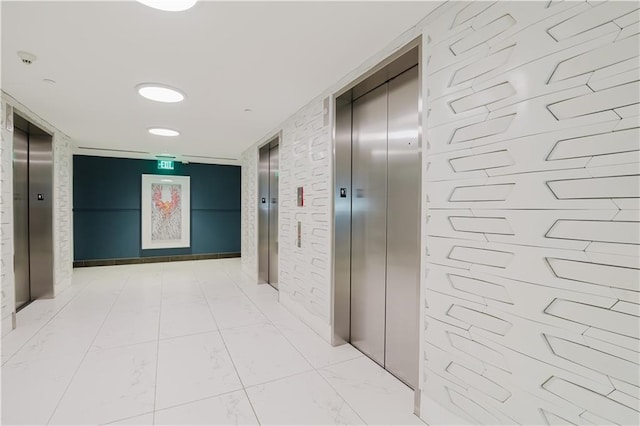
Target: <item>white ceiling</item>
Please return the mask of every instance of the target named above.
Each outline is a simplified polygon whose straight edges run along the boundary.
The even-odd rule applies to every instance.
[[[134,1],[40,2],[2,1],[2,89],[71,137],[75,146],[148,152],[153,155],[167,152],[176,155],[191,155],[237,159],[243,150],[263,137],[296,111],[415,24],[438,5],[432,2],[201,2],[188,11],[175,13],[158,11]],[[186,101],[176,104],[163,104],[142,99],[133,87],[142,82],[158,82],[179,88],[186,93]],[[164,126],[181,130],[181,137],[165,138],[148,134],[146,128]],[[39,58],[31,65],[24,65],[17,56],[18,49],[31,52]],[[42,79],[54,79],[56,84],[45,83]],[[203,158],[200,162],[225,162]]]

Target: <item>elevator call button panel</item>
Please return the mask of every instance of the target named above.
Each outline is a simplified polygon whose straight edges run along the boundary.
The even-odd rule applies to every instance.
[[[304,206],[304,202],[303,187],[297,187],[297,206],[300,207]]]

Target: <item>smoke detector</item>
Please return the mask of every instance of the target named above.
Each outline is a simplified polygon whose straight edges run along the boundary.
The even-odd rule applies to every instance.
[[[28,52],[22,51],[18,51],[17,54],[21,60],[23,64],[29,65],[33,63],[37,58],[35,55]]]

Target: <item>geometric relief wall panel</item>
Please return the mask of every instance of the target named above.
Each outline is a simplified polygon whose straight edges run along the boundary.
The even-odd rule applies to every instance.
[[[422,392],[470,424],[640,424],[640,5],[636,2],[541,2],[454,2],[425,30],[427,87],[427,170],[424,183],[427,190],[425,313]]]
[[[329,227],[331,215],[329,199],[330,154],[331,139],[330,126],[324,122],[322,100],[316,100],[296,113],[295,118],[288,120],[283,127],[279,148],[280,155],[279,188],[280,205],[279,209],[279,287],[280,301],[289,307],[294,304],[297,309],[302,310],[305,321],[320,334],[328,338],[329,334],[330,315],[331,275],[329,254],[330,238]],[[304,187],[304,208],[297,207],[297,189],[300,185]],[[301,223],[301,246],[297,246],[298,223]]]

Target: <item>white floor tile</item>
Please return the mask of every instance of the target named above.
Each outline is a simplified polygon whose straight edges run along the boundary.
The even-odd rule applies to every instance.
[[[124,312],[111,312],[97,336],[93,345],[96,348],[103,349],[123,346],[140,343],[153,341],[158,339],[158,335],[160,316],[160,307]]]
[[[244,385],[249,386],[277,379],[312,369],[311,365],[304,359],[292,345],[287,342],[273,325],[263,324],[223,330],[221,332]]]
[[[84,355],[89,348],[100,328],[101,323],[99,321],[92,319],[85,321],[78,321],[70,319],[56,317],[46,325],[17,352],[12,359],[23,361],[31,359],[47,359],[50,357],[79,354]]]
[[[348,425],[365,424],[347,404],[326,382],[317,372],[312,371],[276,381],[248,388],[247,392],[261,424],[268,425]]]
[[[368,424],[403,425],[423,425],[424,423],[417,417],[413,413],[414,392],[408,387],[365,356],[321,369],[319,373],[327,379],[331,385]]]
[[[29,309],[22,310],[17,317],[17,328],[2,339],[2,361],[3,365],[7,361],[44,326],[71,300],[76,296],[80,289],[76,286],[72,286],[64,291],[54,299],[48,299],[36,300],[29,305]]]
[[[163,286],[162,303],[160,321],[160,339],[194,334],[217,330],[217,328],[207,302],[198,284],[188,283],[180,285]]]
[[[274,322],[274,324],[283,334],[289,341],[315,368],[319,368],[356,358],[364,355],[349,344],[345,344],[340,346],[332,347],[307,326],[296,318],[291,320]]]
[[[155,416],[155,425],[257,425],[258,423],[244,391],[235,392],[163,410],[156,411]]]
[[[250,284],[245,284],[246,288],[243,288],[243,292],[247,295],[263,314],[272,322],[283,321],[299,321],[296,317],[278,302],[278,292],[274,288],[267,284],[256,285],[254,282]]]
[[[207,296],[208,301],[216,323],[220,330],[225,329],[240,327],[257,324],[263,324],[269,321],[254,304],[245,296],[241,294],[233,297],[215,298],[211,298]]]
[[[215,277],[207,277],[200,280],[200,286],[204,294],[210,302],[219,299],[223,299],[233,297],[239,297],[243,296],[241,289],[228,277],[219,278]]]
[[[234,367],[218,332],[212,332],[160,341],[158,363],[156,398],[156,409],[161,409],[241,389],[242,385],[235,371]]]
[[[61,402],[52,419],[51,424],[65,425],[105,423],[153,411],[157,352],[157,343],[153,342],[112,349],[101,350],[88,353]]]
[[[83,354],[61,356],[53,356],[21,362],[12,360],[2,367],[2,425],[32,425],[45,424],[49,420],[82,359]]]
[[[93,345],[97,348],[110,348],[158,340],[161,298],[161,279],[154,274],[151,278],[138,275],[128,277],[131,281],[126,284],[112,308],[95,340]]]
[[[109,425],[119,425],[142,426],[153,426],[153,413],[148,413],[143,415],[132,417],[115,422],[107,423]]]
[[[413,414],[413,391],[348,345],[333,348],[279,303],[277,291],[268,285],[258,285],[243,272],[239,259],[197,261],[75,269],[72,286],[56,299],[37,301],[18,313],[18,329],[2,338],[2,424],[45,424],[50,418],[53,424],[114,424],[151,425],[155,416],[156,424],[256,424],[258,419],[263,424],[348,424],[366,422],[373,424],[420,424]],[[247,398],[243,385],[247,388],[253,407]]]

